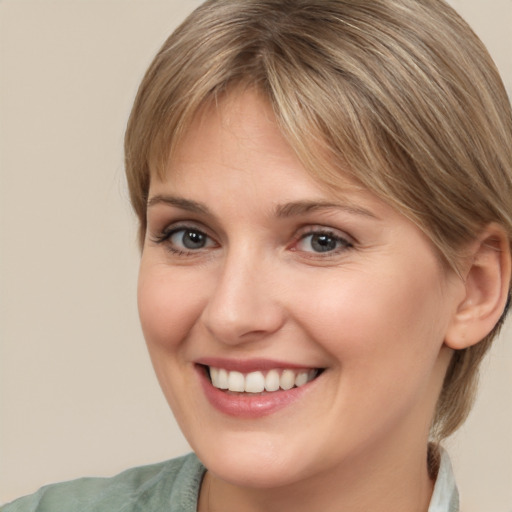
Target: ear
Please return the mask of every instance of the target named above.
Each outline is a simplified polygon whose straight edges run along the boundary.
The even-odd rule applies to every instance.
[[[486,227],[476,241],[470,244],[467,262],[462,275],[465,280],[465,296],[458,306],[445,336],[445,345],[458,351],[476,344],[492,331],[503,313],[508,298],[511,275],[511,259],[510,246],[507,234],[501,226],[493,223]]]

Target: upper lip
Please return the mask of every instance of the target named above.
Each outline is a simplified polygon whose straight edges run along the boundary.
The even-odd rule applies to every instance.
[[[231,359],[212,357],[206,357],[195,360],[195,364],[211,367],[224,369],[228,371],[237,371],[243,373],[248,373],[256,371],[265,371],[273,369],[299,369],[307,370],[316,368],[315,366],[305,365],[270,359],[263,359],[259,358],[251,359]]]

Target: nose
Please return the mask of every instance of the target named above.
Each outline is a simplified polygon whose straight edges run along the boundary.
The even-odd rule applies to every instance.
[[[285,311],[278,297],[278,291],[281,287],[278,278],[278,272],[272,270],[272,264],[252,256],[232,254],[226,258],[219,272],[219,276],[215,283],[215,288],[212,292],[202,314],[203,323],[209,332],[219,341],[225,344],[236,345],[263,339],[276,332],[280,329],[285,321]]]

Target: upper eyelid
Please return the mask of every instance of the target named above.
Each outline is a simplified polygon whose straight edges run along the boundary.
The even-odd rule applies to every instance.
[[[205,228],[193,224],[187,223],[182,224],[179,222],[175,223],[173,223],[165,227],[162,231],[163,232],[169,233],[176,232],[182,230],[198,231],[203,232],[207,235]]]
[[[153,215],[148,215],[147,222],[147,232],[151,231],[155,233],[164,233],[180,227],[185,228],[196,229],[203,232],[209,236],[215,239],[223,235],[223,231],[213,218],[213,223],[206,219],[206,223],[203,215],[199,213],[184,211],[171,215],[163,214],[165,210],[160,209],[158,205],[153,207]],[[159,209],[161,213],[156,213]]]
[[[182,230],[194,230],[203,233],[209,237],[214,238],[209,228],[199,221],[189,219],[185,220],[178,220],[168,223],[161,229],[153,230],[162,234],[170,234],[177,231]]]
[[[177,221],[167,225],[163,228],[154,230],[148,229],[148,235],[152,241],[158,243],[162,243],[168,241],[176,233],[180,231],[184,231],[188,230],[193,231],[197,231],[203,234],[216,243],[218,243],[214,237],[209,233],[207,229],[200,227],[189,221],[183,222]]]
[[[346,240],[352,243],[357,243],[356,238],[347,232],[347,231],[329,226],[319,225],[308,225],[303,227],[298,230],[298,238],[302,238],[311,234],[316,234],[321,233],[329,234]]]

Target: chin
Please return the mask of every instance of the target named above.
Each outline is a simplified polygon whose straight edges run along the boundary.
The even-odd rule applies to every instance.
[[[274,488],[287,485],[304,477],[305,467],[311,467],[303,457],[300,448],[288,446],[284,449],[282,440],[278,441],[265,434],[258,435],[253,432],[237,432],[226,436],[226,434],[217,437],[214,445],[195,447],[196,454],[208,470],[217,477],[233,485],[254,488]]]
[[[289,464],[284,461],[277,460],[267,461],[245,459],[241,460],[240,456],[227,457],[223,460],[212,461],[207,467],[215,476],[237,487],[246,487],[264,489],[269,489],[281,487],[291,484],[301,479],[302,475],[297,470],[297,464]],[[208,464],[207,460],[202,462]]]

